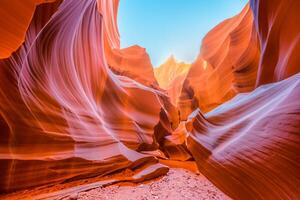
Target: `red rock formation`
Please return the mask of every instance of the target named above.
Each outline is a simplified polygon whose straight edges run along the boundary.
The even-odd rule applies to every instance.
[[[165,136],[165,137],[162,144],[160,145],[162,146],[164,151],[168,157],[169,158],[172,160],[186,161],[192,158],[188,150],[187,151],[186,142],[187,132],[185,126],[185,122],[181,122],[177,128],[173,131],[172,130],[172,134]]]
[[[180,116],[181,120],[186,120],[189,114],[199,107],[199,99],[201,95],[201,104],[203,105],[204,103],[208,104],[211,100],[209,96],[215,88],[211,88],[210,85],[211,79],[208,78],[213,74],[213,69],[211,65],[206,61],[198,57],[197,59],[192,65],[183,83],[183,86],[179,98],[178,102],[178,106],[180,111]],[[212,107],[217,106],[214,104],[208,108],[207,107],[201,108],[205,110],[205,111]]]
[[[280,82],[262,86],[250,93],[246,94],[240,94],[228,102],[223,104],[216,109],[204,115],[198,109],[193,113],[187,125],[187,129],[190,135],[187,141],[188,148],[196,160],[199,170],[220,189],[234,199],[297,199],[300,194],[299,188],[300,184],[300,157],[298,156],[300,139],[300,73],[290,78]]]
[[[240,94],[230,101],[221,105],[216,109],[204,115],[198,110],[191,115],[187,126],[189,137],[187,141],[189,148],[197,162],[199,170],[218,187],[234,199],[297,199],[300,195],[300,158],[298,154],[300,150],[300,102],[300,76],[299,72],[300,68],[298,56],[295,56],[300,52],[298,39],[300,28],[292,24],[298,20],[300,4],[297,0],[285,1],[260,1],[252,0],[251,4],[255,14],[255,23],[258,30],[261,47],[261,55],[257,81],[258,89],[246,94]],[[270,82],[278,81],[282,81],[265,85],[260,85]],[[281,79],[292,76],[284,80]]]
[[[154,73],[157,80],[161,88],[166,90],[169,97],[173,105],[177,105],[178,98],[181,92],[180,92],[182,88],[183,84],[184,81],[189,70],[191,65],[183,62],[177,62],[174,56],[173,55],[169,58],[168,58],[166,62],[161,65],[157,68],[154,69]]]
[[[255,28],[253,24],[253,14],[248,4],[240,14],[224,21],[211,30],[203,39],[199,56],[192,65],[190,71],[187,76],[182,92],[179,103],[181,108],[182,117],[184,120],[187,116],[194,108],[199,107],[204,112],[211,110],[217,106],[230,99],[238,93],[250,91],[254,89],[259,56],[259,48]]]
[[[111,49],[110,54],[106,54],[107,61],[109,66],[114,73],[125,76],[129,77],[145,85],[154,87],[158,89],[158,84],[154,76],[153,68],[151,63],[150,58],[145,49],[136,45],[127,48],[121,49]]]
[[[1,15],[0,22],[1,26],[0,27],[0,59],[5,58],[10,56],[12,52],[18,49],[20,45],[24,42],[25,34],[34,13],[35,7],[39,4],[45,2],[50,2],[56,0],[21,0],[23,1],[17,0],[2,0],[1,2],[0,17]]]
[[[300,59],[299,55],[300,49],[300,28],[298,24],[300,23],[300,2],[296,0],[289,0],[285,1],[281,0],[269,1],[251,0],[251,5],[254,13],[256,29],[258,30],[261,48],[261,54],[259,70],[258,71],[257,86],[264,84],[282,80],[295,74],[300,72]]]
[[[155,75],[160,87],[164,89],[167,89],[178,76],[185,75],[188,71],[191,65],[183,62],[178,62],[174,56],[175,55],[171,55],[166,61],[166,62],[161,65],[157,68],[154,69],[154,71]]]
[[[105,37],[111,37],[110,28],[105,20],[111,18],[106,16],[102,17],[97,10],[97,4],[95,0],[80,1],[74,0],[66,0],[59,4],[44,4],[38,7],[28,30],[24,45],[9,58],[0,61],[0,102],[1,130],[5,131],[1,136],[0,171],[1,176],[0,185],[0,191],[9,191],[47,183],[53,183],[86,176],[106,174],[127,167],[134,169],[139,165],[141,169],[146,168],[143,177],[156,176],[166,172],[166,168],[158,164],[152,165],[158,161],[152,156],[143,155],[134,150],[144,150],[156,148],[154,138],[154,128],[159,122],[159,114],[163,108],[164,95],[158,91],[142,85],[124,76],[115,75],[110,71],[106,62],[103,45],[103,32]],[[99,5],[104,5],[110,8],[114,8],[114,1],[103,1]],[[104,39],[114,43],[114,37]],[[113,14],[113,12],[103,12],[107,14]]]
[[[55,183],[99,175],[104,175],[122,169],[129,168],[133,172],[128,176],[112,181],[140,181],[166,173],[168,168],[158,163],[157,157],[183,161],[195,158],[199,169],[205,176],[228,195],[236,199],[297,199],[300,195],[300,159],[298,155],[300,151],[300,86],[299,61],[297,55],[299,51],[299,28],[293,25],[298,19],[299,2],[295,0],[251,1],[262,53],[260,59],[258,76],[256,74],[259,57],[258,44],[251,11],[248,4],[240,14],[221,23],[208,34],[203,41],[200,55],[190,68],[186,66],[182,68],[174,62],[175,68],[163,67],[157,70],[171,78],[162,82],[164,76],[157,75],[158,81],[167,91],[171,99],[156,87],[156,83],[148,56],[142,48],[136,46],[126,49],[120,49],[116,19],[118,0],[87,0],[83,1],[65,0],[38,6],[30,23],[35,4],[31,2],[24,15],[19,24],[5,25],[8,30],[13,30],[15,25],[19,27],[14,34],[6,36],[8,43],[0,47],[3,51],[2,57],[7,56],[24,41],[23,45],[8,58],[0,60],[0,129],[2,134],[0,138],[0,193],[45,184]],[[240,94],[212,111],[205,114],[201,111],[208,111],[239,93],[250,91],[254,88],[257,77],[257,88],[252,92]],[[190,115],[188,121],[179,123],[178,113],[173,104],[180,107],[180,117],[183,121],[195,108],[201,107]],[[71,192],[67,190],[46,194],[43,198],[60,196]],[[12,8],[17,5],[15,1],[5,1],[5,8]],[[72,191],[81,190],[81,186],[75,186]],[[91,188],[98,184],[89,184],[84,188]],[[0,37],[4,33],[1,26]],[[25,39],[23,35],[28,26]],[[143,69],[135,68],[143,65]],[[174,93],[182,89],[181,93]]]
[[[104,41],[103,41],[105,53],[105,58],[107,62],[109,67],[113,70],[113,72],[120,75],[129,77],[145,85],[150,86],[157,88],[158,85],[154,76],[152,65],[149,57],[145,49],[137,45],[129,47],[124,49],[120,49],[120,38],[117,25],[117,13],[119,2],[119,0],[112,0],[114,3],[109,3],[105,1],[101,0],[97,0],[98,4],[98,9],[104,18],[105,22],[103,26],[105,30],[104,35]]]

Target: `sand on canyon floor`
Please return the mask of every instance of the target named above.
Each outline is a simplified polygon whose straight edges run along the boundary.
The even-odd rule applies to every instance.
[[[0,199],[6,200],[33,199],[51,199],[68,200],[66,199],[90,200],[157,200],[161,199],[166,200],[222,200],[231,199],[213,185],[206,177],[199,173],[195,161],[187,161],[183,162],[179,161],[164,160],[160,160],[160,163],[169,167],[169,171],[166,175],[153,179],[139,183],[123,182],[112,183],[111,180],[113,180],[117,177],[124,177],[131,173],[130,170],[126,170],[103,177],[94,177],[72,181],[64,183],[42,186],[12,193],[4,195],[0,195]]]
[[[67,198],[69,199],[90,200],[94,199],[107,200],[156,200],[160,199],[169,200],[189,200],[193,199],[202,200],[216,200],[231,199],[223,193],[217,188],[207,179],[203,175],[194,173],[185,169],[175,168],[171,168],[167,175],[142,183],[137,184],[131,183],[120,183],[101,188],[96,188],[85,192],[81,192],[70,197]]]

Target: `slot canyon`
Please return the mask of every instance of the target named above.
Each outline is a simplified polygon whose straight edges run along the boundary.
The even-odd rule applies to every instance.
[[[160,67],[154,68],[146,48],[136,45],[121,49],[117,19],[120,0],[0,0],[0,199],[273,199],[300,199],[300,0],[250,0],[238,14],[219,23],[203,37],[196,59],[191,63],[181,62],[171,55]],[[168,183],[174,185],[173,190],[180,190],[186,197],[165,194],[170,187]],[[201,186],[213,188],[217,196],[201,193]],[[124,195],[112,197],[111,190],[121,191]],[[156,187],[156,196],[144,191]],[[145,197],[135,196],[134,191],[142,193]],[[203,196],[188,196],[196,193]],[[125,190],[130,186],[130,191]]]

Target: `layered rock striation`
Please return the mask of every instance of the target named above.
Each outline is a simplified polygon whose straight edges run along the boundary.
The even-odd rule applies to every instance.
[[[114,74],[110,69],[105,56],[104,41],[111,41],[113,45],[114,39],[109,22],[113,18],[102,14],[116,14],[110,11],[118,1],[101,1],[89,0],[85,1],[67,0],[62,2],[49,3],[38,6],[26,34],[25,42],[13,55],[0,61],[0,109],[2,137],[0,141],[1,145],[0,159],[1,165],[1,174],[0,187],[1,191],[11,191],[38,185],[58,182],[95,175],[104,175],[120,169],[131,168],[147,169],[146,175],[156,176],[167,172],[165,167],[157,163],[157,159],[152,156],[142,154],[137,151],[157,149],[154,133],[154,129],[160,120],[160,113],[164,111],[164,103],[166,96],[161,92],[127,77]],[[104,8],[108,8],[107,12],[99,11]]]
[[[0,68],[0,192],[9,192],[30,187],[65,182],[95,176],[102,176],[128,168],[131,174],[110,181],[141,181],[165,174],[169,169],[158,162],[158,158],[180,161],[195,160],[199,171],[230,197],[237,199],[297,199],[300,195],[300,158],[297,154],[300,150],[300,94],[299,31],[298,20],[300,5],[297,0],[284,0],[269,1],[253,0],[237,15],[221,23],[209,32],[203,40],[199,56],[192,65],[177,62],[172,56],[165,64],[153,71],[149,57],[144,48],[137,46],[121,49],[116,19],[119,0],[87,0],[83,1],[71,0],[46,2],[26,0],[22,3],[15,1],[4,1],[1,16],[7,17],[7,23],[0,27],[1,53]],[[7,10],[24,8],[24,12],[11,16]],[[72,189],[83,190],[79,185]],[[51,195],[61,196],[62,191]]]
[[[186,120],[187,115],[191,113],[194,109],[198,107],[204,112],[209,111],[233,97],[238,93],[250,91],[254,89],[259,58],[259,45],[256,32],[253,21],[253,15],[249,5],[248,5],[237,15],[224,21],[212,29],[204,38],[201,46],[200,53],[198,57],[191,67],[184,82],[184,86],[180,95],[179,102],[183,116]]]

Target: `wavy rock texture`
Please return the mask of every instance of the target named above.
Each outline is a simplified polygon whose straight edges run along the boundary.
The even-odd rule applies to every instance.
[[[36,2],[2,1],[8,11],[18,4],[22,8],[28,7],[24,12],[16,15],[18,23],[5,24],[8,34],[1,51],[1,57],[7,57],[24,41],[23,45],[8,58],[0,60],[0,192],[7,192],[39,185],[63,182],[111,173],[121,169],[130,169],[130,173],[124,177],[83,185],[73,185],[65,190],[47,194],[43,198],[63,198],[71,192],[82,191],[117,181],[140,181],[164,174],[168,171],[167,167],[157,162],[159,158],[183,161],[195,159],[200,172],[233,199],[297,199],[300,195],[300,158],[298,154],[300,150],[300,81],[298,53],[300,52],[299,43],[298,11],[300,7],[297,0],[282,0],[270,1],[250,0],[254,16],[248,4],[240,14],[221,23],[204,38],[199,57],[192,65],[179,64],[172,58],[163,66],[155,70],[156,82],[149,57],[143,48],[136,46],[121,50],[116,19],[119,0],[66,0],[38,5],[32,17]],[[1,13],[11,23],[14,19],[1,9]],[[0,27],[0,35],[6,34]],[[203,114],[219,105],[216,109]]]
[[[163,108],[162,99],[166,98],[158,91],[140,84],[126,77],[113,74],[108,67],[105,57],[104,46],[104,41],[116,42],[107,21],[113,18],[99,14],[96,0],[79,1],[75,0],[66,0],[59,4],[44,4],[38,7],[27,33],[25,42],[21,48],[9,58],[0,61],[0,93],[1,129],[6,131],[2,133],[0,158],[1,166],[1,176],[0,185],[1,191],[9,191],[47,183],[53,183],[86,176],[104,174],[127,167],[134,169],[139,165],[141,169],[146,168],[143,177],[156,176],[166,172],[166,167],[159,165],[154,157],[141,154],[134,150],[140,150],[155,149],[154,128],[160,121],[160,113]],[[116,1],[102,1],[98,5],[101,13],[112,14]],[[108,8],[106,12],[102,10]]]
[[[281,0],[270,1],[254,0],[250,0],[254,15],[256,28],[258,31],[261,48],[261,55],[256,86],[281,80],[300,72],[300,59],[299,55],[300,49],[300,27],[296,24],[300,24],[300,2],[295,0],[289,0],[285,1]]]
[[[240,94],[228,102],[223,104],[216,109],[204,115],[198,110],[194,111],[187,124],[187,128],[189,135],[187,142],[188,148],[196,160],[199,170],[203,174],[224,192],[234,199],[297,199],[300,194],[299,188],[300,184],[300,158],[298,154],[300,150],[299,141],[300,143],[300,73],[286,80],[280,82],[262,86],[250,93],[246,94]]]
[[[202,173],[218,187],[231,197],[235,199],[297,199],[300,195],[300,158],[297,154],[300,150],[300,106],[299,102],[300,96],[300,73],[282,81],[261,86],[249,94],[240,94],[230,101],[223,104],[214,110],[204,115],[198,109],[191,115],[187,124],[187,129],[189,136],[187,140],[187,145],[198,165],[199,171]],[[299,32],[298,27],[294,27],[291,23],[297,21],[300,7],[298,1],[258,1],[252,0],[251,4],[255,14],[255,23],[260,36],[261,52],[259,71],[257,77],[257,85],[280,80],[298,72],[300,67],[297,63],[296,53],[300,52],[297,46]]]
[[[179,102],[183,120],[184,120],[191,111],[198,107],[204,112],[209,111],[226,101],[230,99],[238,93],[250,91],[254,89],[256,79],[256,75],[259,57],[259,49],[256,32],[253,22],[253,16],[249,5],[247,5],[240,14],[224,21],[211,30],[203,39],[199,56],[194,63],[193,63],[184,83],[184,87],[181,94]]]
[[[0,27],[0,59],[5,58],[10,56],[12,52],[18,49],[20,45],[24,42],[26,31],[29,25],[35,10],[36,6],[41,3],[54,1],[56,0],[21,0],[23,1],[17,0],[1,0],[0,17],[1,15],[0,22],[1,26]]]
[[[167,91],[167,93],[173,105],[177,106],[178,97],[179,97],[181,89],[182,89],[183,83],[189,70],[191,66],[190,64],[187,64],[183,62],[177,62],[174,56],[173,55],[168,58],[166,62],[161,65],[157,68],[154,69],[154,73],[158,83],[161,88]]]

